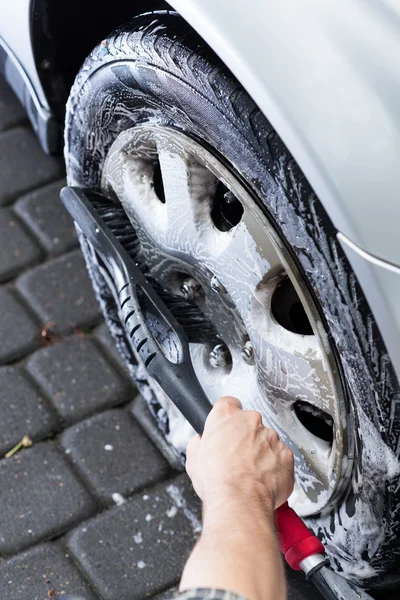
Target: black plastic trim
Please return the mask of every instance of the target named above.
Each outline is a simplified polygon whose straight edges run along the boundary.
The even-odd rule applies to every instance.
[[[31,82],[28,76],[19,62],[11,50],[2,38],[0,38],[0,70],[22,104],[25,108],[33,128],[39,139],[44,151],[48,154],[60,154],[62,147],[62,127],[60,122],[56,121],[49,110],[42,106]]]
[[[56,119],[63,122],[66,102],[73,82],[83,62],[95,46],[104,38],[110,35],[113,30],[143,12],[170,7],[164,0],[113,0],[112,4],[91,0],[72,0],[64,1],[42,0],[31,0],[30,11],[30,33],[33,56],[38,76],[50,110]]]

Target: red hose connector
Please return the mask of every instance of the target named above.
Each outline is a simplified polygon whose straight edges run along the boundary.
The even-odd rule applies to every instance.
[[[315,554],[324,554],[324,548],[321,542],[308,528],[294,510],[290,508],[287,502],[276,510],[276,521],[279,540],[281,550],[284,555],[287,562],[294,570],[300,570],[300,563],[306,558]]]

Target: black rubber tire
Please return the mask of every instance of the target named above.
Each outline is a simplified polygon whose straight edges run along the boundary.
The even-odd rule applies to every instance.
[[[355,464],[350,482],[338,506],[317,518],[309,519],[309,523],[322,538],[334,565],[347,576],[372,583],[400,577],[400,488],[395,455],[399,453],[400,405],[399,386],[372,314],[337,240],[335,231],[322,206],[288,150],[267,120],[233,76],[215,55],[177,14],[164,12],[142,15],[112,35],[91,53],[78,75],[68,103],[66,126],[66,163],[69,184],[99,189],[103,163],[111,144],[122,131],[149,120],[177,128],[216,149],[243,178],[254,196],[267,213],[293,254],[323,314],[332,344],[336,347],[349,395],[349,412],[355,421],[354,432]],[[130,360],[121,329],[98,271],[86,248],[87,261],[98,296],[123,353]]]

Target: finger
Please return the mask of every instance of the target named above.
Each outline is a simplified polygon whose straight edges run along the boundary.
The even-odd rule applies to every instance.
[[[223,415],[230,415],[242,409],[242,405],[239,399],[235,397],[229,396],[224,396],[219,398],[215,404],[213,408],[214,414],[217,413]]]
[[[242,409],[242,404],[240,400],[236,397],[230,396],[223,396],[217,401],[216,405],[229,405],[234,406],[240,409]]]
[[[294,488],[294,456],[291,450],[285,445],[281,444],[283,448],[280,453],[282,463],[281,476],[281,496],[278,501],[277,507],[284,503],[292,493]]]
[[[280,441],[279,436],[276,431],[268,428],[266,428],[266,432],[267,438],[271,448],[274,450],[278,449],[279,446],[281,442]]]
[[[247,421],[257,428],[264,428],[262,420],[262,415],[257,411],[252,410],[248,410],[244,413]]]
[[[292,450],[288,447],[284,445],[283,446],[282,455],[285,461],[285,462],[292,471],[294,471],[294,456]]]
[[[206,421],[204,431],[209,431],[220,424],[227,418],[233,415],[238,411],[242,410],[242,405],[239,399],[231,396],[224,396],[217,400]]]

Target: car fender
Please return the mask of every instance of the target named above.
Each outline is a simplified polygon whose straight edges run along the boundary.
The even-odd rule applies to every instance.
[[[323,204],[335,227],[360,248],[383,260],[400,265],[400,249],[398,227],[400,220],[400,118],[400,6],[393,0],[367,0],[361,3],[344,0],[279,0],[245,0],[168,0],[171,4],[207,42],[235,75],[275,128],[295,158]]]

